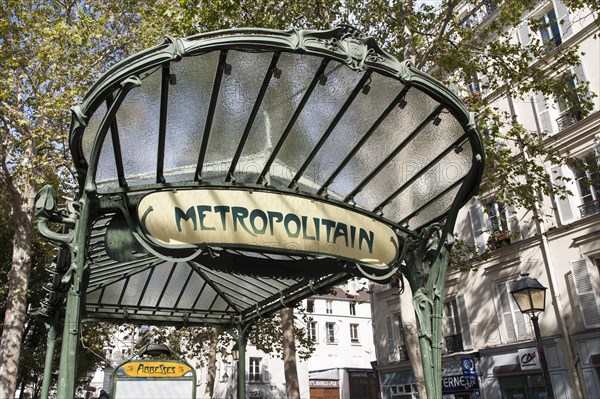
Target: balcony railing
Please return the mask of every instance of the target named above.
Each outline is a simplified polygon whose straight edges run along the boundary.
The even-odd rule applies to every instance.
[[[558,126],[559,132],[573,125],[582,119],[580,111],[576,111],[568,110],[559,116],[556,120]]]
[[[579,209],[581,218],[583,218],[600,213],[600,200],[593,200],[595,201],[588,202],[583,204],[578,207]]]
[[[463,334],[454,334],[456,335],[452,335],[444,337],[446,346],[446,352],[449,353],[460,352],[464,350],[463,346],[462,335]]]

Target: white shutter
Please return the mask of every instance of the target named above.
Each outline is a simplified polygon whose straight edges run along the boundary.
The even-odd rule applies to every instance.
[[[458,309],[459,317],[460,329],[462,337],[463,343],[463,347],[465,350],[472,349],[472,340],[469,321],[468,314],[463,295],[459,295],[456,299]]]
[[[530,42],[531,40],[529,32],[529,28],[527,24],[527,22],[524,22],[518,29],[518,33],[517,31],[519,41],[523,46],[527,46]]]
[[[474,242],[476,248],[478,253],[482,253],[485,249],[486,241],[485,243],[484,230],[485,224],[483,216],[483,206],[478,202],[474,202],[470,207],[469,212],[469,217],[471,225],[471,229]]]
[[[533,99],[538,117],[539,122],[541,131],[551,135],[554,133],[554,129],[550,115],[549,110],[546,106],[546,103],[543,94],[537,93]]]
[[[565,187],[573,194],[578,191],[574,185],[574,177],[572,171],[566,166],[555,166],[551,168],[551,179],[554,184],[561,187]],[[559,216],[562,224],[566,224],[576,219],[576,208],[574,202],[575,198],[571,195],[568,195],[564,198],[555,197],[555,199],[558,209]],[[564,181],[558,177],[566,177],[572,179],[568,181]]]
[[[386,320],[387,345],[388,355],[388,361],[399,361],[399,354],[395,344],[396,341],[394,335],[394,327],[392,318],[389,316],[387,316],[385,320]]]
[[[500,308],[501,324],[503,325],[506,338],[506,342],[510,342],[515,341],[517,336],[514,325],[512,317],[512,309],[511,311],[506,284],[507,283],[497,284],[497,288],[499,296]]]
[[[509,293],[510,287],[513,281],[509,281],[497,285],[500,303],[501,318],[508,342],[527,339],[529,338],[529,334],[527,330],[524,316],[520,311],[517,304],[514,301]]]
[[[572,35],[573,32],[572,27],[572,23],[569,17],[569,10],[561,0],[553,0],[553,4],[560,30],[563,41],[567,38]]]
[[[576,292],[578,297],[584,323],[586,328],[596,328],[600,327],[600,309],[597,298],[588,269],[588,263],[585,257],[570,262]]]

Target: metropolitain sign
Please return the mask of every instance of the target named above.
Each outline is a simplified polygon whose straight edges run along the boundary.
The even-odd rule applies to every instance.
[[[202,189],[154,192],[144,196],[138,206],[138,217],[146,233],[161,245],[170,248],[209,245],[252,249],[266,252],[287,251],[295,253],[334,256],[373,265],[390,265],[398,258],[398,239],[392,228],[382,222],[350,209],[309,198],[289,194],[233,189]]]

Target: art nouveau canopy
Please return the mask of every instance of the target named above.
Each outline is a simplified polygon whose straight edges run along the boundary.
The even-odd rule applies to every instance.
[[[82,284],[83,318],[151,324],[226,326],[252,320],[356,275],[385,280],[401,267],[408,241],[419,239],[421,227],[449,219],[452,225],[457,211],[477,190],[483,167],[483,150],[471,116],[453,93],[422,72],[382,51],[372,39],[347,26],[327,31],[228,30],[171,40],[126,59],[101,76],[73,112],[70,144],[79,187],[77,199],[62,214],[53,207],[51,192],[40,192],[36,209],[41,220],[62,221],[70,233],[56,234],[41,226],[43,233],[64,247],[52,269],[55,279],[48,285],[49,295],[37,313],[50,317],[64,307],[66,292],[72,284]],[[78,243],[84,252],[83,263],[71,261]]]

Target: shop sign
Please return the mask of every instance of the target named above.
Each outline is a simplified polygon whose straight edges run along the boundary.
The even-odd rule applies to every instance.
[[[541,369],[537,348],[533,347],[534,348],[519,349],[518,352],[519,363],[522,370],[537,370]]]
[[[138,217],[144,231],[162,246],[171,248],[208,245],[249,248],[261,250],[288,251],[319,255],[331,255],[373,265],[390,265],[398,258],[398,239],[392,228],[377,220],[352,210],[313,199],[287,194],[245,190],[204,189],[153,192],[145,196],[138,205]]]
[[[338,380],[309,380],[309,386],[312,387],[336,388],[340,386]]]
[[[450,393],[468,391],[472,391],[479,390],[478,379],[474,378],[466,377],[462,375],[456,375],[454,376],[446,376],[442,377],[442,393],[446,394]]]
[[[473,358],[461,358],[460,362],[461,362],[462,369],[463,375],[464,376],[468,378],[475,378],[476,376],[475,366],[475,362]]]
[[[180,377],[191,371],[190,366],[178,362],[148,361],[138,361],[136,362],[130,362],[122,366],[126,375],[133,377],[156,377],[160,378],[167,377]]]

